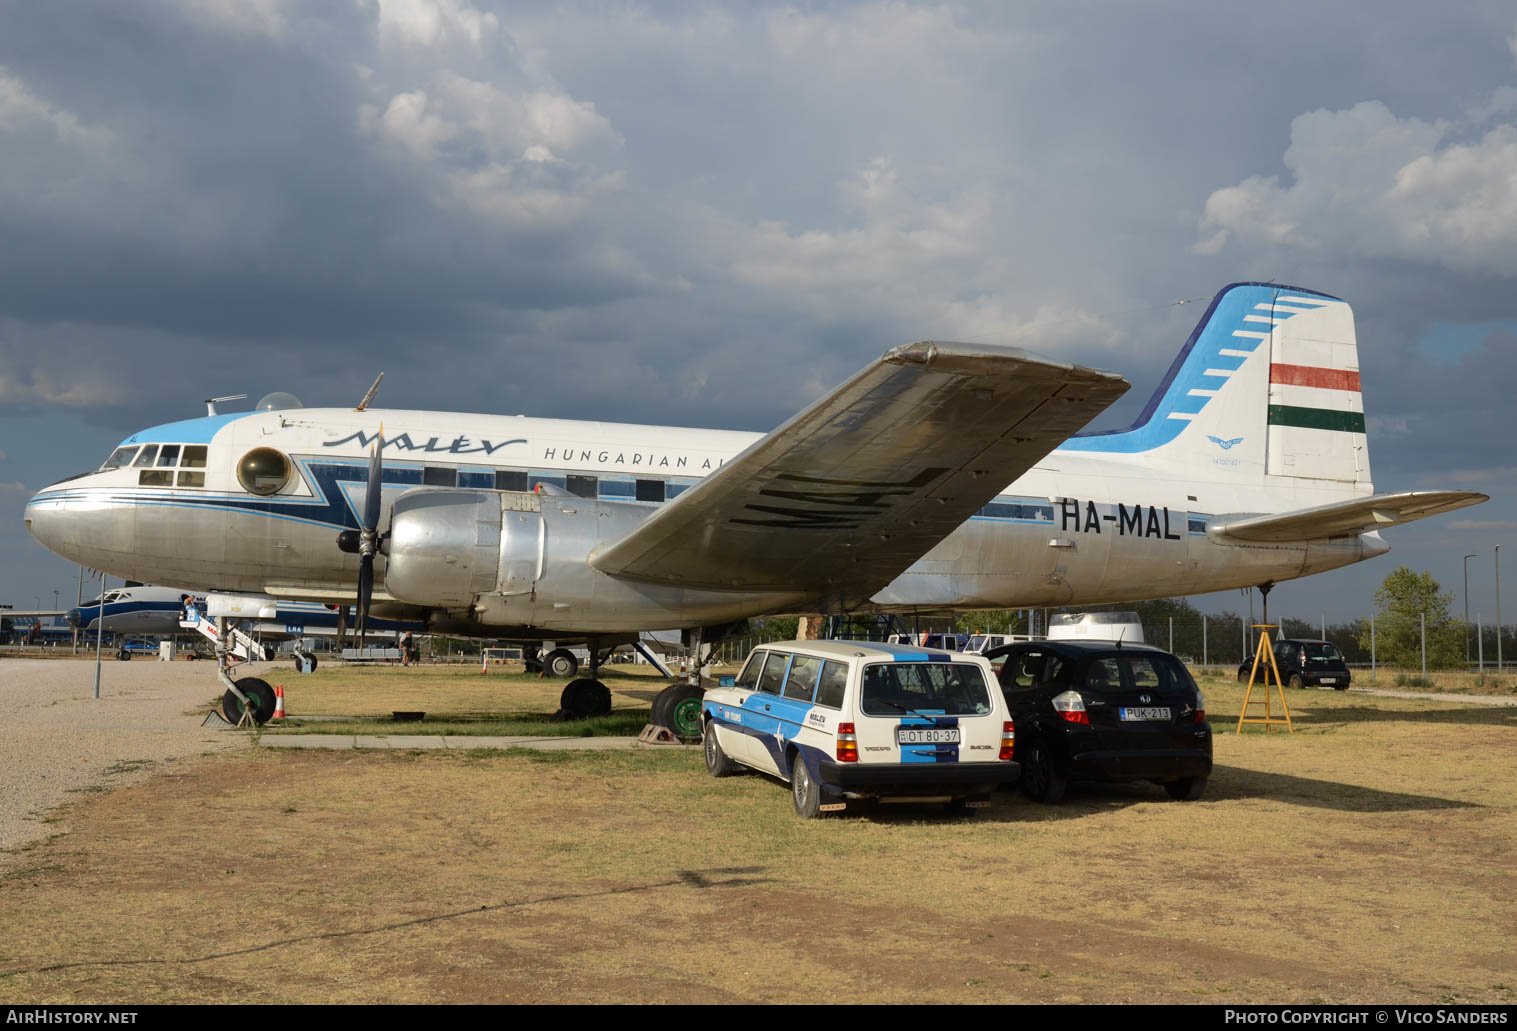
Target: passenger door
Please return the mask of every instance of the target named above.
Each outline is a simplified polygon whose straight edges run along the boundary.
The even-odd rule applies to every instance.
[[[776,735],[780,725],[779,704],[792,656],[785,652],[771,651],[758,679],[756,690],[747,697],[743,704],[743,712],[745,761],[750,765],[765,772],[779,774],[778,752],[776,746]]]

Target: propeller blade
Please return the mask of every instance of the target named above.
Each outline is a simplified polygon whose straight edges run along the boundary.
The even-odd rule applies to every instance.
[[[360,558],[356,622],[356,630],[359,640],[360,649],[365,646],[365,636],[373,585],[373,555],[365,555]]]
[[[382,488],[382,449],[384,445],[383,428],[381,423],[378,437],[372,449],[369,463],[368,482],[365,496],[362,528],[371,531],[376,530],[379,517]]]

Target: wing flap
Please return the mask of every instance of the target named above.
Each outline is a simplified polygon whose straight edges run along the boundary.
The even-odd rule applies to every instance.
[[[1264,515],[1229,515],[1208,519],[1207,532],[1212,538],[1257,543],[1273,543],[1353,536],[1456,510],[1490,500],[1487,494],[1462,491],[1415,491],[1371,496],[1287,513]]]
[[[661,508],[633,532],[593,553],[590,564],[605,573],[645,581],[715,589],[805,590],[843,605],[867,599],[1128,389],[1127,382],[1115,374],[1044,359],[1013,348],[926,341],[893,350],[732,459],[692,489]]]

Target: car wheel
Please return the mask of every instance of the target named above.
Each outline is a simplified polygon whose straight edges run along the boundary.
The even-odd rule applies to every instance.
[[[1288,680],[1289,686],[1294,689],[1303,689],[1305,685],[1303,678],[1300,674],[1292,674]]]
[[[1021,783],[1023,792],[1029,799],[1045,804],[1056,804],[1061,801],[1067,787],[1067,778],[1057,770],[1047,747],[1033,744],[1023,765]]]
[[[1172,799],[1187,801],[1194,801],[1199,799],[1204,792],[1208,778],[1204,776],[1195,776],[1165,783],[1164,788]]]
[[[1334,690],[1339,691],[1345,691],[1351,686],[1347,683],[1342,684],[1334,686]]]
[[[1237,679],[1239,683],[1247,683],[1250,677],[1250,669],[1240,668],[1237,675]]]
[[[718,740],[717,728],[709,722],[704,728],[704,751],[707,770],[714,777],[726,777],[738,772],[739,766],[727,757]]]
[[[130,652],[124,648],[118,651],[117,657],[118,661],[129,661],[132,657]]]
[[[820,787],[810,775],[802,758],[798,754],[792,757],[791,766],[792,794],[796,813],[801,817],[807,819],[817,818],[820,814]]]

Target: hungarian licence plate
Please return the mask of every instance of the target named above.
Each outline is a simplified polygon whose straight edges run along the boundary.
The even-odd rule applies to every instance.
[[[960,732],[958,727],[938,728],[910,727],[901,726],[896,729],[897,745],[936,744],[960,744]]]
[[[1337,678],[1320,678],[1320,683],[1326,685],[1336,685],[1337,681]]]
[[[1170,720],[1172,711],[1167,707],[1124,707],[1119,709],[1119,718],[1124,721],[1135,721]]]

